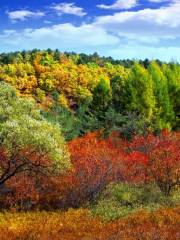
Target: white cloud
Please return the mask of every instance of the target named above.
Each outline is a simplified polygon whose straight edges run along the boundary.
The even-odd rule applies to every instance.
[[[111,50],[106,52],[107,57],[109,55],[115,57],[113,58],[122,59],[128,59],[126,58],[133,59],[145,59],[147,58],[151,60],[156,59],[162,60],[168,62],[172,60],[180,62],[180,47],[156,47],[150,46],[152,47],[136,44],[128,44],[120,46],[119,47],[115,49],[111,49]]]
[[[35,29],[13,30],[6,30],[0,33],[1,51],[12,51],[17,50],[38,48],[43,49],[50,48],[54,49],[58,48],[62,51],[71,51],[89,53],[98,52],[102,55],[108,56],[112,56],[116,58],[147,58],[152,59],[156,58],[168,61],[172,59],[180,61],[180,0],[174,0],[165,6],[157,9],[146,9],[135,11],[126,11],[120,12],[110,15],[96,17],[92,23],[83,23],[79,26],[75,26],[71,23],[52,25],[47,25],[44,27]],[[45,23],[51,24],[49,21]]]
[[[128,9],[132,8],[136,6],[138,1],[136,0],[116,0],[116,2],[115,3],[111,5],[108,5],[102,4],[96,6],[103,9],[113,9],[117,10],[122,9]]]
[[[168,2],[170,0],[149,0],[149,2],[158,3]]]
[[[12,51],[16,49],[42,48],[45,49],[50,47],[54,49],[58,48],[65,51],[79,51],[83,52],[90,51],[94,51],[98,48],[99,49],[104,49],[108,47],[116,46],[119,42],[118,38],[108,33],[103,29],[92,25],[84,24],[78,27],[75,26],[69,23],[65,24],[61,24],[35,29],[25,29],[21,31],[19,30],[7,30],[0,34],[1,49],[7,49],[8,51]]]
[[[116,33],[121,33],[121,34],[125,33],[132,34],[130,33],[136,34],[138,39],[140,33],[144,36],[175,36],[180,35],[180,1],[175,1],[167,6],[156,9],[145,9],[137,11],[129,11],[119,12],[112,15],[101,16],[96,18],[94,24],[104,28],[108,31],[108,29]]]
[[[54,9],[59,15],[64,14],[69,14],[78,16],[82,17],[82,16],[86,15],[86,13],[83,8],[77,6],[73,3],[60,3],[58,4],[53,4],[55,5],[51,6],[51,9]]]
[[[121,41],[120,45],[116,49],[112,49],[109,53],[116,57],[119,55],[123,58],[127,56],[131,58],[135,58],[139,56],[142,58],[156,58],[168,60],[172,58],[180,60],[180,4],[180,0],[173,0],[168,5],[161,7],[157,9],[150,9],[148,8],[136,11],[126,11],[115,13],[115,14],[97,17],[96,18],[93,24],[104,29],[109,33],[113,35],[118,37]]]
[[[27,18],[36,17],[41,17],[45,15],[45,13],[40,11],[35,11],[35,12],[27,10],[18,10],[14,11],[6,12],[7,13],[9,18],[13,21],[17,21],[19,20],[23,21],[27,19]]]
[[[36,48],[43,49],[51,48],[54,49],[58,48],[62,51],[71,51],[88,53],[92,53],[96,51],[101,55],[110,56],[120,59],[128,58],[145,59],[143,58],[156,59],[160,59],[168,61],[172,59],[180,61],[180,47],[170,46],[171,47],[159,46],[155,46],[157,43],[156,38],[152,37],[141,36],[136,39],[136,36],[128,35],[124,38],[120,34],[119,36],[115,36],[107,31],[103,28],[92,24],[83,24],[78,27],[68,23],[66,24],[60,24],[36,29],[12,30],[7,30],[3,31],[0,35],[1,51],[10,51]],[[148,45],[152,43],[155,45]]]

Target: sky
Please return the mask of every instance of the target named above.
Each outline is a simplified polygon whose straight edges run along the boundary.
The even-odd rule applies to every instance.
[[[159,59],[165,61],[180,61],[180,0],[63,0],[0,0],[0,52],[7,52],[21,50],[30,50],[35,48],[44,49],[48,48],[71,52],[72,51],[79,53],[83,52],[89,54],[96,52],[102,56],[111,56],[116,59]]]

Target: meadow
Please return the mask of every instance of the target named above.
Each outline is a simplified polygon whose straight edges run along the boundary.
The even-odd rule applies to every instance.
[[[164,209],[150,214],[146,212],[142,211],[137,214],[134,214],[127,218],[120,219],[116,221],[106,223],[99,219],[92,217],[88,211],[84,209],[74,210],[71,209],[64,213],[56,212],[46,213],[48,212],[18,213],[9,213],[1,214],[0,233],[0,239],[5,240],[7,239],[12,240],[46,240],[53,239],[62,240],[60,239],[69,240],[75,240],[79,239],[88,240],[114,240],[123,239],[134,240],[143,239],[148,240],[152,239],[167,240],[179,239],[179,226],[178,222],[180,221],[179,213],[179,208],[174,209]]]

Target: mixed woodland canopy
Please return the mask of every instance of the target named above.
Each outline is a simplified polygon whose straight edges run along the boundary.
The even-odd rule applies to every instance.
[[[180,102],[180,64],[172,62],[170,63],[165,63],[158,61],[148,61],[114,60],[111,58],[100,57],[97,53],[90,55],[70,53],[60,53],[58,50],[54,51],[50,50],[44,51],[37,50],[18,52],[0,55],[0,81],[4,82],[12,86],[16,89],[18,95],[34,98],[40,109],[43,116],[51,122],[60,123],[65,138],[69,140],[82,135],[86,132],[100,129],[104,129],[109,131],[118,129],[127,134],[138,131],[144,131],[143,127],[152,131],[159,131],[165,128],[171,130],[177,130],[179,126]]]

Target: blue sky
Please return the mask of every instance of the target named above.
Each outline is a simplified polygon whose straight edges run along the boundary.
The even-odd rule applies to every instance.
[[[180,0],[73,0],[66,0],[62,1],[58,0],[15,0],[0,0],[0,52],[4,52],[37,48],[43,49],[50,48],[55,49],[57,48],[62,51],[71,51],[89,53],[97,52],[101,55],[107,56],[111,56],[117,59],[142,59],[146,58],[153,59],[159,59],[167,61],[174,60],[180,61]]]

